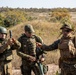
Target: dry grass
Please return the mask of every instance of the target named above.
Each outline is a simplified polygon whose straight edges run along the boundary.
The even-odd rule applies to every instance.
[[[13,33],[13,37],[17,39],[24,31],[24,28],[25,24],[32,24],[36,32],[34,33],[36,34],[40,36],[41,36],[44,41],[44,43],[49,44],[51,44],[55,39],[56,41],[58,34],[59,36],[59,30],[60,26],[59,23],[55,24],[55,23],[44,22],[40,21],[42,22],[35,21],[31,21],[33,22],[29,22],[22,24],[21,24],[9,29],[10,31],[11,29]],[[56,63],[57,64],[58,63],[59,53],[55,51],[56,52],[52,51],[54,52],[47,52],[46,56],[45,54],[46,58],[46,61],[43,63]],[[19,67],[21,63],[21,59],[16,55],[16,51],[13,52],[14,57],[13,61],[13,65],[15,68],[19,68]],[[59,29],[58,27],[59,25]],[[16,62],[17,60],[17,64]],[[49,59],[49,57],[50,57],[50,58]]]
[[[44,43],[48,45],[52,43],[54,41],[58,39],[60,37],[58,37],[60,33],[60,29],[61,25],[60,23],[56,23],[48,22],[47,21],[42,19],[37,19],[39,20],[29,21],[28,21],[24,23],[20,24],[10,28],[10,29],[7,30],[12,30],[13,34],[13,37],[17,39],[23,32],[24,34],[24,28],[25,24],[32,24],[35,30],[35,34],[36,34],[40,36],[41,36],[42,40],[43,38]],[[58,59],[60,55],[59,53],[59,49],[58,51],[53,51],[47,52],[46,57],[46,61],[43,63],[49,63],[47,64],[53,63],[58,64]],[[15,68],[19,68],[19,67],[21,63],[21,59],[17,56],[15,50],[13,53],[14,57],[13,61],[13,65]],[[75,22],[74,24],[76,24]]]

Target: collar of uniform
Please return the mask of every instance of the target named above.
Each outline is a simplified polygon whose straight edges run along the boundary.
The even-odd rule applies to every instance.
[[[71,39],[75,36],[69,36],[65,37],[63,35],[61,39]]]

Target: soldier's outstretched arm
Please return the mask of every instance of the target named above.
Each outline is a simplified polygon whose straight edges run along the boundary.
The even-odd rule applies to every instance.
[[[58,43],[61,41],[59,40],[56,41],[50,45],[47,45],[43,44],[42,46],[42,50],[49,51],[55,50],[58,49]]]

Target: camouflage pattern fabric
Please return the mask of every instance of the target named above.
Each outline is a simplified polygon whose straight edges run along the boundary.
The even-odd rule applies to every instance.
[[[5,75],[4,70],[4,62],[0,61],[0,75]]]
[[[21,47],[18,52],[18,55],[22,57],[24,59],[28,61],[28,59],[30,56],[34,56],[35,58],[36,52],[35,53],[36,47],[36,42],[34,37],[28,38],[30,37],[27,37],[24,33],[19,39],[20,44],[21,42]]]
[[[67,36],[69,37],[64,38],[66,37],[62,37],[62,38],[57,40],[53,43],[50,45],[44,45],[43,44],[42,49],[48,51],[52,51],[58,49],[60,50],[60,57],[59,62],[59,66],[61,69],[61,75],[76,75],[76,68],[74,66],[76,63],[76,46],[75,39],[76,41],[75,36],[71,36],[73,37]]]
[[[66,39],[62,38],[59,44],[59,47],[61,56],[60,60],[61,59],[60,65],[61,71],[61,75],[76,75],[76,49],[74,45],[76,44],[73,42],[74,37],[72,38],[68,39],[70,38],[67,39],[66,37]]]
[[[35,75],[40,75],[39,70],[39,69],[36,63],[33,63],[29,65],[27,65],[26,61],[23,60],[22,63],[24,64],[21,65],[21,69],[22,75],[31,75],[31,71],[33,71]]]
[[[9,62],[5,62],[4,67],[5,71],[5,75],[13,75],[12,70],[12,62],[10,60]]]
[[[29,38],[30,37],[27,37],[24,33],[19,39],[19,40],[21,43],[21,47],[19,51],[16,53],[22,58],[22,62],[21,69],[23,75],[31,75],[31,71],[32,71],[36,74],[34,75],[40,75],[39,72],[38,66],[37,66],[36,62],[32,62],[28,60],[30,56],[36,57],[36,39],[39,40],[33,36]],[[41,40],[40,39],[40,41],[41,41]]]
[[[64,61],[61,65],[61,75],[76,75],[76,64],[72,64],[64,63]]]
[[[12,58],[12,50],[17,49],[21,48],[20,47],[20,44],[17,40],[16,43],[14,45],[10,46],[7,45],[7,40],[3,40],[5,41],[0,41],[0,75],[14,75],[12,73],[12,62],[11,64]],[[8,71],[8,74],[7,73]]]

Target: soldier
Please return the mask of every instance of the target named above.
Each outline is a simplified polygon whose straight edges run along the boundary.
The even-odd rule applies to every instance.
[[[21,45],[18,41],[13,38],[7,39],[7,29],[3,27],[0,27],[0,75],[13,75],[12,70],[12,62],[11,64],[12,58],[12,50],[15,49],[19,49]]]
[[[39,72],[39,70],[36,64],[36,42],[38,42],[42,43],[42,41],[40,37],[35,35],[34,36],[34,32],[35,32],[32,26],[32,25],[27,24],[26,26],[25,24],[24,31],[24,32],[19,39],[20,44],[21,42],[21,47],[17,53],[18,53],[18,54],[22,59],[21,71],[23,75],[31,75],[31,74],[32,69],[35,74],[36,75],[40,75]]]
[[[57,49],[60,49],[60,53],[59,66],[61,69],[61,75],[76,75],[76,39],[74,38],[76,38],[74,34],[72,34],[73,32],[72,26],[71,25],[67,25],[66,23],[60,28],[62,31],[62,35],[61,39],[56,40],[55,42],[50,45],[43,45],[39,43],[38,42],[38,46],[40,46],[43,50],[50,51]]]

